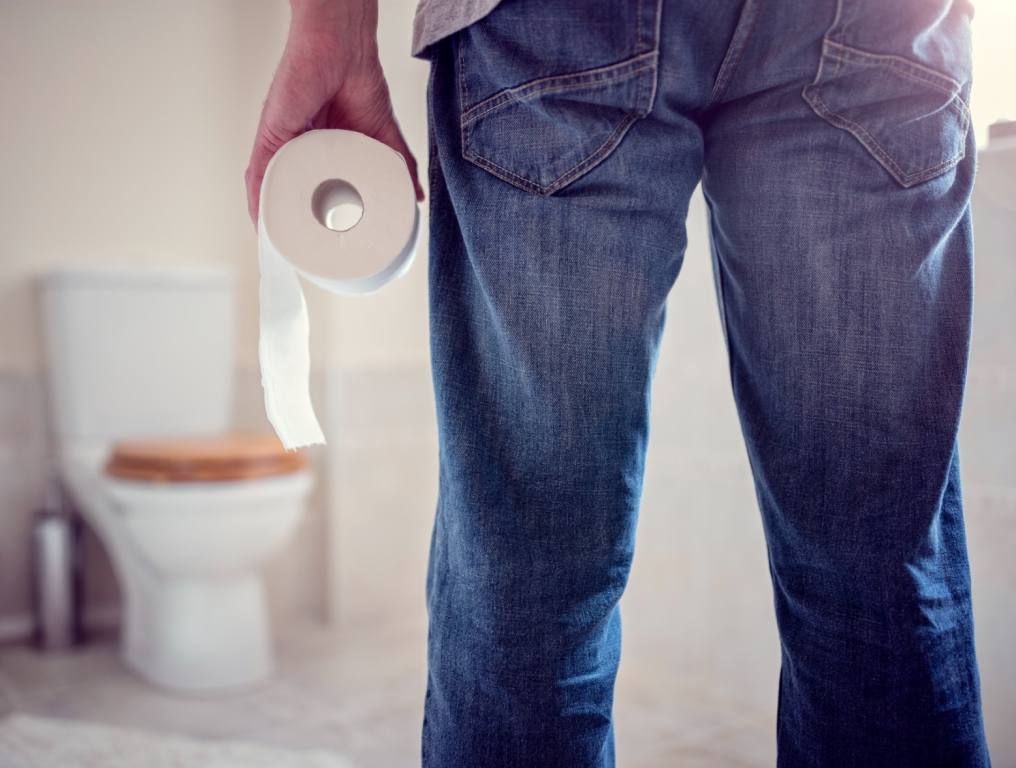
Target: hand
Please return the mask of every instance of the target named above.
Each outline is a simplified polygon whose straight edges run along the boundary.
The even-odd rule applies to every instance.
[[[268,163],[277,150],[289,140],[313,128],[339,128],[361,132],[395,149],[405,158],[419,201],[425,196],[418,180],[416,160],[407,145],[394,115],[389,92],[377,52],[377,0],[292,0],[292,18],[286,47],[265,101],[245,178],[249,211],[252,221],[257,222],[261,183]]]

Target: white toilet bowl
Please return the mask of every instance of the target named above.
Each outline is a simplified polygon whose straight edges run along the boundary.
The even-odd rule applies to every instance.
[[[205,267],[133,266],[52,271],[43,281],[42,298],[51,422],[61,475],[80,512],[97,533],[113,563],[122,594],[122,654],[130,668],[150,681],[178,690],[209,691],[248,685],[265,677],[272,667],[271,642],[259,568],[280,547],[297,523],[313,481],[301,454],[285,451],[273,436],[228,435],[234,387],[234,276],[227,270]]]
[[[64,477],[83,517],[91,524],[112,559],[123,596],[121,653],[127,666],[146,679],[161,686],[182,691],[209,692],[248,686],[267,678],[273,670],[271,634],[260,569],[266,559],[278,550],[296,527],[313,484],[312,474],[306,469],[279,475],[234,481],[196,482],[150,482],[109,477],[92,461],[67,459]]]

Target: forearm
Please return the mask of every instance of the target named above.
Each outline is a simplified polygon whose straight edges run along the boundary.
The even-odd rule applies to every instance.
[[[291,27],[303,35],[317,36],[323,34],[332,36],[338,35],[346,39],[351,38],[375,41],[378,21],[378,0],[290,0],[292,18]]]
[[[249,211],[252,221],[257,222],[260,187],[268,163],[281,146],[310,128],[327,128],[357,131],[383,142],[401,154],[405,160],[419,200],[424,198],[418,179],[416,162],[397,123],[378,54],[377,36],[378,0],[290,0],[292,14],[287,43],[266,98],[245,177]]]

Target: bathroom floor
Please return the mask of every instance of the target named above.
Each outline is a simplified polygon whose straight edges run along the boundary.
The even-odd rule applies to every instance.
[[[66,718],[215,739],[222,738],[288,747],[332,750],[346,756],[354,766],[381,768],[419,765],[419,737],[426,672],[424,626],[372,626],[334,633],[315,626],[289,627],[279,639],[279,672],[272,681],[242,694],[211,698],[169,696],[141,682],[120,666],[112,635],[101,637],[74,653],[45,655],[23,646],[0,646],[0,716],[15,712],[51,718]],[[616,689],[615,708],[618,765],[626,768],[771,766],[774,762],[773,726],[767,718],[703,691],[680,687],[662,679],[652,658],[645,655],[623,659]]]

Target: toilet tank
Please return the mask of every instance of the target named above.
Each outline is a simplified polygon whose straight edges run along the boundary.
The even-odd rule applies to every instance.
[[[42,304],[49,395],[53,429],[57,438],[88,439],[220,432],[229,426],[234,366],[234,279],[230,270],[198,267],[120,267],[56,270],[43,277]]]

